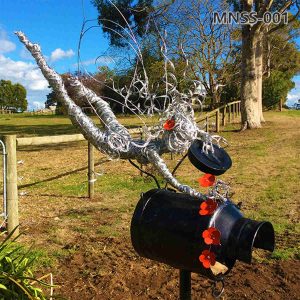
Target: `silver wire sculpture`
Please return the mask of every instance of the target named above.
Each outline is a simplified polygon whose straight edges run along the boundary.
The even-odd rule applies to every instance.
[[[183,153],[187,151],[193,141],[198,140],[203,140],[203,151],[207,152],[213,150],[212,144],[219,144],[226,141],[221,137],[216,135],[211,135],[197,126],[191,99],[191,91],[185,94],[177,90],[178,81],[172,70],[176,69],[167,55],[167,48],[165,40],[161,35],[162,45],[161,51],[165,62],[165,72],[163,80],[165,87],[165,95],[159,96],[154,92],[150,92],[148,76],[144,67],[142,53],[135,37],[127,21],[128,28],[123,28],[132,42],[128,44],[136,53],[137,61],[132,79],[129,86],[120,88],[113,82],[110,88],[124,99],[122,105],[131,111],[141,119],[144,125],[142,128],[144,139],[133,139],[126,127],[120,124],[110,106],[106,100],[115,100],[99,96],[94,92],[83,85],[77,77],[69,77],[70,88],[76,99],[81,100],[89,104],[104,126],[101,130],[69,96],[66,89],[62,78],[56,71],[49,67],[42,53],[39,45],[31,43],[23,32],[19,31],[15,33],[31,54],[45,77],[56,94],[61,99],[68,110],[68,114],[73,124],[78,127],[86,139],[94,145],[98,150],[112,158],[116,158],[130,160],[134,159],[143,164],[152,164],[165,181],[179,191],[197,197],[206,197],[191,187],[180,183],[172,174],[162,157],[163,153]],[[141,117],[145,115],[151,116],[157,113],[160,117],[158,124],[150,129]],[[138,94],[139,99],[144,99],[145,104],[143,110],[129,99],[132,94]],[[172,129],[164,129],[164,124],[170,120],[174,121]],[[138,61],[142,66],[142,72],[138,73]],[[81,36],[89,29],[84,29],[85,22],[84,20]]]

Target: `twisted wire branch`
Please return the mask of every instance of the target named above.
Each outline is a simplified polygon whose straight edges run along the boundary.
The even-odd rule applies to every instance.
[[[156,131],[148,141],[132,139],[127,129],[118,122],[108,103],[89,89],[83,86],[76,78],[72,80],[72,86],[77,97],[83,98],[89,102],[96,111],[104,126],[103,130],[97,127],[89,117],[87,117],[68,95],[61,76],[48,66],[41,52],[40,46],[36,44],[32,44],[21,31],[15,33],[20,40],[26,47],[35,59],[44,76],[48,81],[52,88],[61,99],[68,109],[68,113],[72,123],[78,127],[86,139],[90,141],[98,150],[110,156],[125,159],[134,159],[144,164],[151,163],[169,184],[183,193],[187,193],[195,197],[206,197],[189,186],[180,183],[171,173],[161,156],[163,153],[174,152],[182,152],[187,150],[194,139],[199,138],[211,144],[213,140],[211,136],[198,128],[195,123],[193,110],[190,104],[178,94],[174,87],[170,87],[169,91],[176,97],[165,112],[161,122],[173,115],[177,121],[177,125],[172,132],[166,132],[160,124],[157,133]]]

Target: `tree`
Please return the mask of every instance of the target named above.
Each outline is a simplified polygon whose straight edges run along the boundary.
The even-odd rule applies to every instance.
[[[11,81],[5,80],[1,80],[0,83],[0,104],[2,109],[7,109],[12,104],[13,100],[13,85]]]
[[[112,92],[109,86],[111,84],[110,79],[116,74],[107,67],[103,67],[98,70],[100,71],[93,74],[85,74],[76,72],[75,74],[69,73],[65,73],[60,76],[64,80],[64,84],[69,96],[73,99],[76,104],[81,107],[90,107],[90,103],[83,101],[83,99],[79,98],[75,95],[73,90],[71,86],[70,77],[76,76],[83,84],[94,92],[98,95],[106,98],[109,103],[111,103],[112,108],[116,111],[121,111],[121,108],[116,103],[112,101],[116,95],[112,95]],[[60,96],[53,90],[47,95],[47,99],[45,103],[46,108],[52,105],[56,105],[56,114],[67,114],[66,109]]]
[[[166,41],[171,43],[171,52],[178,56],[185,56],[188,61],[193,74],[193,79],[200,83],[206,89],[206,94],[211,101],[211,106],[216,107],[220,104],[221,96],[223,87],[230,83],[235,73],[232,67],[235,63],[238,49],[235,45],[235,30],[232,26],[224,24],[215,24],[212,12],[222,12],[230,8],[221,1],[197,0],[188,1],[182,0],[175,3],[164,16],[166,20],[169,39]]]
[[[264,54],[265,59],[264,64],[263,73],[266,78],[270,77],[271,71],[276,70],[288,73],[292,77],[297,74],[300,70],[300,52],[297,46],[295,41],[300,35],[300,21],[296,21],[276,31],[271,34],[266,36],[264,47]]]
[[[263,106],[269,109],[277,107],[281,110],[283,104],[285,103],[288,91],[294,87],[292,79],[296,74],[300,72],[300,52],[294,40],[300,35],[299,27],[300,29],[300,21],[295,21],[292,23],[279,29],[271,34],[266,36],[264,43],[264,56],[265,58],[263,66]]]
[[[294,88],[295,85],[291,78],[291,77],[288,73],[274,70],[275,71],[272,71],[269,77],[264,80],[263,85],[263,105],[267,108],[269,109],[277,107],[279,103],[281,108],[286,99],[289,90],[293,88]]]
[[[230,83],[233,75],[231,65],[234,61],[236,53],[232,36],[234,32],[230,26],[214,24],[212,12],[225,10],[229,7],[221,1],[196,0],[188,1],[184,0],[166,1],[159,5],[151,1],[125,1],[119,0],[114,2],[115,6],[109,1],[94,1],[99,13],[99,23],[104,32],[108,33],[112,46],[123,47],[127,44],[124,36],[130,37],[132,44],[137,40],[124,31],[123,27],[131,26],[133,34],[143,38],[142,51],[143,63],[149,77],[153,76],[159,81],[163,77],[164,65],[171,66],[165,61],[169,59],[178,62],[177,66],[185,66],[184,68],[179,67],[183,72],[175,70],[169,70],[173,74],[180,75],[179,80],[181,84],[187,86],[187,83],[183,84],[184,80],[192,82],[191,80],[204,87],[213,107],[219,105],[223,86]],[[153,67],[147,68],[149,64],[144,60],[151,56]],[[152,69],[160,70],[151,74]],[[117,8],[123,15],[118,14]],[[139,22],[135,20],[139,15]],[[166,37],[162,33],[166,31]],[[128,33],[132,31],[127,28]],[[185,67],[188,60],[189,65]],[[162,75],[159,80],[158,75]],[[121,25],[119,27],[115,22]]]
[[[26,98],[27,94],[25,87],[18,83],[13,86],[14,94],[13,92],[14,98],[14,102],[12,106],[14,106],[17,110],[24,111],[27,109],[28,103]]]
[[[101,27],[104,33],[108,35],[111,46],[124,47],[128,46],[128,40],[135,40],[139,37],[142,37],[150,32],[156,31],[156,27],[153,23],[149,22],[149,19],[157,19],[164,14],[167,9],[175,0],[164,1],[158,5],[154,5],[154,0],[117,0],[112,2],[107,0],[92,0],[92,4],[98,9],[98,23]],[[128,26],[130,26],[131,30],[128,30]]]
[[[28,103],[26,99],[27,92],[26,91],[25,87],[18,83],[14,84],[11,81],[7,80],[1,80],[0,83],[0,107],[3,109],[14,109],[18,111],[23,111],[27,109]]]
[[[263,65],[263,41],[266,33],[271,34],[284,26],[284,22],[276,26],[271,26],[259,20],[255,25],[246,24],[242,26],[242,61],[241,84],[242,117],[243,129],[250,128],[248,129],[261,127],[261,122],[264,121],[262,113],[262,87]],[[244,11],[249,13],[254,10],[261,19],[266,12],[275,11],[282,13],[286,11],[294,5],[297,6],[297,13],[289,18],[289,22],[296,20],[299,14],[300,9],[298,0],[292,1],[293,0],[278,1],[268,0],[264,1],[260,0],[240,0],[240,4],[236,1],[229,1],[234,3],[236,8],[238,7],[240,11]]]

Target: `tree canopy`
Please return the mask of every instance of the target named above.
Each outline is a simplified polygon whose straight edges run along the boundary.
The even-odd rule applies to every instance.
[[[0,105],[1,109],[14,109],[17,111],[23,111],[27,109],[28,103],[26,98],[27,92],[25,88],[25,87],[18,83],[14,84],[11,81],[7,80],[0,80]]]
[[[92,0],[93,5],[97,8],[99,14],[98,18],[98,22],[101,26],[104,33],[108,35],[111,45],[114,46],[122,47],[126,46],[128,41],[130,38],[130,34],[128,31],[127,24],[132,28],[132,32],[137,36],[142,36],[148,28],[147,27],[147,18],[149,14],[153,9],[152,6],[153,0],[140,0],[136,1],[130,0],[118,0],[113,2],[113,5],[111,1],[103,0]]]
[[[299,61],[300,53],[295,43],[295,39],[299,33],[299,10],[295,9],[295,1],[289,0],[281,1],[277,0],[259,1],[248,1],[232,0],[223,1],[195,0],[190,1],[182,0],[169,0],[158,2],[151,0],[117,0],[113,2],[106,0],[91,0],[98,11],[98,23],[102,29],[108,36],[111,46],[122,54],[126,53],[123,48],[128,46],[128,41],[138,44],[141,50],[138,54],[136,60],[131,58],[126,71],[113,77],[121,87],[130,85],[130,77],[135,73],[137,65],[141,63],[140,71],[143,77],[143,67],[146,72],[150,88],[154,87],[154,94],[159,95],[163,92],[166,61],[170,59],[176,68],[169,71],[176,76],[179,91],[188,88],[184,81],[196,82],[206,90],[206,99],[205,103],[215,107],[225,102],[229,102],[234,99],[241,99],[253,103],[259,102],[257,109],[257,122],[249,122],[248,127],[259,127],[263,121],[262,110],[262,105],[269,108],[271,103],[285,100],[289,89],[293,86],[292,79],[300,70],[300,65]],[[212,12],[223,12],[228,10],[241,11],[247,8],[250,12],[254,8],[260,15],[265,11],[289,11],[288,24],[265,24],[259,21],[254,27],[234,25],[215,24],[212,20]],[[280,97],[274,96],[274,87],[269,85],[276,85],[276,80],[284,77],[285,86],[280,93]],[[254,68],[251,72],[245,66],[245,59]],[[110,96],[119,101],[118,95],[110,94]],[[263,95],[262,102],[262,87],[268,89]],[[248,92],[241,87],[249,86]],[[245,49],[246,41],[250,48]],[[255,80],[250,79],[254,73]],[[274,97],[267,101],[266,97]],[[141,106],[143,99],[139,99]],[[138,57],[141,53],[142,59]]]
[[[278,103],[284,102],[290,89],[294,88],[295,84],[292,81],[289,74],[277,70],[273,70],[275,71],[272,71],[269,77],[264,80],[263,85],[263,103],[265,107],[269,109],[274,108],[278,106]]]

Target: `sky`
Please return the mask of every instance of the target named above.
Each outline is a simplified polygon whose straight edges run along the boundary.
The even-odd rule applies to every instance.
[[[95,19],[90,25],[96,25],[97,12],[96,8],[92,5],[90,0],[0,0],[0,79],[10,80],[14,83],[20,83],[26,87],[27,91],[27,97],[29,104],[29,110],[42,108],[46,99],[46,95],[51,91],[48,87],[48,83],[44,78],[29,53],[18,40],[13,31],[23,31],[31,41],[40,44],[43,54],[45,55],[50,66],[54,68],[58,73],[62,73],[70,71],[76,71],[78,67],[78,46],[82,24],[84,19]],[[98,64],[107,65],[111,63],[110,58],[103,54],[108,48],[108,41],[99,27],[88,31],[82,41],[80,49],[80,57],[83,67],[90,71],[96,71],[95,61],[98,56],[103,55],[97,60]],[[296,85],[295,89],[291,90],[288,96],[288,105],[293,105],[300,97],[300,75],[294,78]]]
[[[23,31],[31,41],[40,44],[43,53],[47,59],[49,65],[54,68],[57,72],[62,73],[70,71],[76,71],[78,67],[77,60],[78,45],[83,21],[83,15],[87,19],[97,19],[97,9],[91,4],[90,0],[0,0],[0,79],[10,80],[14,83],[18,82],[25,86],[27,90],[27,97],[30,110],[43,107],[46,100],[46,95],[51,91],[48,87],[47,82],[36,65],[30,54],[15,36],[14,31]],[[104,37],[102,31],[98,28],[89,31],[83,38],[80,49],[80,58],[84,67],[90,71],[96,71],[95,59],[105,51],[108,47],[108,40]],[[102,56],[97,60],[98,64],[109,65],[109,57]],[[91,24],[96,25],[98,21],[94,20]]]

